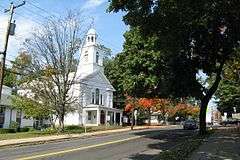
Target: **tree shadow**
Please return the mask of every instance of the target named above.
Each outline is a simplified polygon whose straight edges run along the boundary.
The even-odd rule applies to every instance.
[[[208,160],[239,160],[240,158],[240,133],[219,133],[221,132],[217,133],[213,136],[209,138],[207,142],[206,142],[200,147],[198,151],[194,153],[193,157],[190,158],[192,159],[196,159],[197,156],[199,159]]]
[[[128,157],[128,159],[135,160],[150,160],[155,158],[161,152],[165,152],[182,142],[183,142],[188,138],[193,136],[197,134],[197,132],[192,130],[175,129],[173,130],[161,130],[145,131],[141,132],[133,133],[134,135],[143,136],[144,136],[144,140],[145,139],[151,142],[151,143],[147,145],[147,149],[142,151],[141,153],[134,154]]]

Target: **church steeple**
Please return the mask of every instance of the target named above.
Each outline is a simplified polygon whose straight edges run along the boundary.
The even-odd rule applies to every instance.
[[[85,42],[85,46],[94,45],[96,44],[97,40],[97,34],[95,29],[92,28],[88,31]]]
[[[87,33],[84,45],[83,46],[81,49],[81,53],[80,60],[77,70],[77,74],[78,76],[82,76],[90,74],[98,70],[102,71],[103,73],[103,55],[104,55],[102,50],[99,46],[97,42],[97,36],[98,36],[95,29],[91,28]]]

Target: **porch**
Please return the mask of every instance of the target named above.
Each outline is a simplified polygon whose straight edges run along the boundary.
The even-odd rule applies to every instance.
[[[88,107],[84,108],[83,111],[83,124],[87,126],[91,126],[108,125],[122,125],[122,111],[118,109],[113,108],[109,108],[101,106],[99,106],[95,105],[97,106]]]

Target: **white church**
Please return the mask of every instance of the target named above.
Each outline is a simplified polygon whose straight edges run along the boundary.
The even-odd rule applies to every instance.
[[[90,29],[87,34],[85,42],[81,50],[81,54],[79,64],[77,68],[75,85],[73,87],[73,92],[74,96],[78,97],[80,105],[76,111],[65,116],[65,125],[84,125],[88,126],[109,125],[122,125],[122,110],[117,109],[113,107],[113,93],[115,90],[107,78],[104,74],[103,60],[104,56],[104,51],[97,42],[97,34],[95,29]]]
[[[88,126],[111,125],[122,125],[122,115],[123,111],[113,107],[113,93],[115,90],[107,78],[104,74],[103,60],[104,52],[101,46],[97,42],[97,34],[95,29],[90,29],[87,34],[85,42],[81,50],[81,54],[79,64],[77,68],[77,72],[74,74],[75,82],[72,87],[71,92],[76,99],[77,99],[77,103],[74,105],[76,110],[72,112],[67,114],[64,121],[65,125],[81,125]],[[0,128],[8,128],[11,121],[16,121],[20,123],[21,127],[28,126],[36,126],[36,123],[41,125],[43,124],[50,123],[46,120],[42,121],[38,121],[31,118],[25,118],[24,113],[20,113],[11,107],[11,102],[3,99],[0,103]],[[27,89],[22,88],[17,91],[18,95],[24,96],[31,97],[31,91]],[[12,93],[12,89],[8,87],[3,89],[7,91],[5,95],[5,91],[3,93],[6,97],[10,97]]]

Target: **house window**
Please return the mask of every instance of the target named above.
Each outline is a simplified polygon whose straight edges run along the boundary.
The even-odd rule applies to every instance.
[[[100,104],[103,105],[103,97],[101,93],[100,96]]]
[[[99,52],[96,52],[96,62],[98,65],[99,61]]]
[[[96,92],[96,103],[98,106],[99,102],[99,89],[97,87]]]
[[[3,128],[5,116],[5,108],[4,107],[0,107],[0,128]]]
[[[94,104],[95,99],[95,95],[93,91],[92,93],[92,104]]]
[[[91,113],[93,112],[89,111],[88,112],[88,120],[91,121]]]

